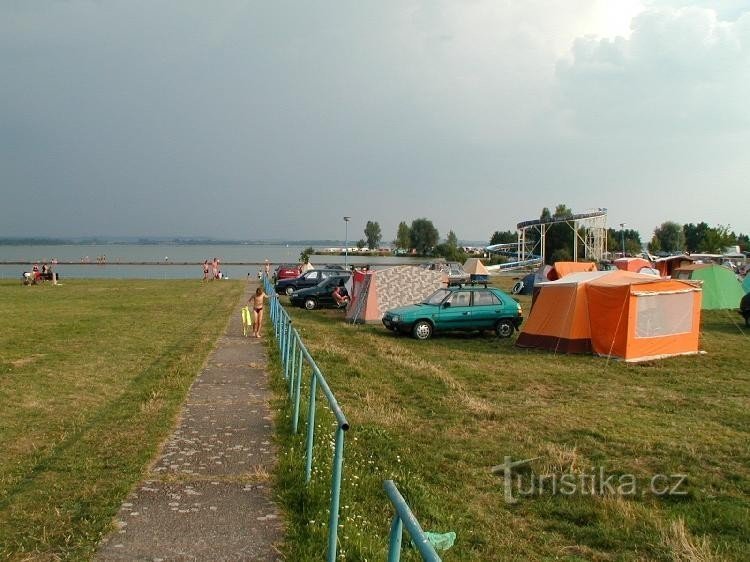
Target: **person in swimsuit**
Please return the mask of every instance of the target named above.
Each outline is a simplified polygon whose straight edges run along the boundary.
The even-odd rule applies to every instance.
[[[267,297],[262,288],[258,287],[254,295],[247,301],[252,305],[253,327],[253,336],[259,339],[263,316],[264,301]]]
[[[207,281],[208,280],[208,276],[209,268],[208,260],[204,260],[203,267],[203,281]]]

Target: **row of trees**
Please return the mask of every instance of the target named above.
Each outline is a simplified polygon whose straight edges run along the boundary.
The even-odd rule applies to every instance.
[[[399,224],[393,244],[396,248],[405,251],[415,250],[418,255],[431,255],[444,257],[448,260],[460,261],[466,257],[465,252],[459,247],[457,235],[451,230],[444,243],[439,243],[440,239],[439,233],[432,221],[426,218],[420,218],[412,221],[411,226],[403,221]],[[358,241],[357,245],[360,249],[366,247],[372,250],[376,249],[380,246],[382,239],[382,231],[378,221],[367,221],[364,231],[365,237]]]
[[[738,245],[742,251],[747,251],[750,246],[750,239],[747,234],[736,234],[727,226],[720,225],[716,227],[711,227],[703,221],[697,224],[690,223],[683,225],[670,221],[666,221],[656,228],[648,248],[651,253],[666,252],[677,252],[686,251],[692,253],[722,253],[726,247]]]
[[[655,229],[653,237],[648,246],[650,253],[683,251],[705,253],[721,253],[727,246],[738,245],[744,252],[750,248],[750,241],[747,234],[736,234],[725,226],[711,227],[704,222],[681,225],[671,221],[667,221]],[[406,251],[415,250],[417,254],[441,256],[449,260],[463,261],[467,254],[459,247],[457,235],[451,230],[443,243],[439,243],[440,236],[432,221],[426,218],[414,219],[410,225],[403,221],[399,224],[393,244],[398,249]],[[549,263],[571,260],[575,234],[569,223],[561,222],[547,225],[545,237],[545,254]],[[607,247],[612,251],[623,251],[627,254],[636,255],[642,252],[643,245],[638,231],[631,229],[620,229],[608,228],[607,233]],[[358,247],[363,248],[377,249],[382,241],[382,232],[378,221],[368,221],[364,230],[365,237],[358,242]],[[573,216],[573,211],[564,204],[558,204],[553,212],[545,206],[540,213],[540,220],[566,219]],[[516,243],[518,234],[514,231],[494,231],[490,239],[489,244]],[[536,233],[530,232],[526,237],[532,239]],[[580,246],[579,255],[584,250]]]

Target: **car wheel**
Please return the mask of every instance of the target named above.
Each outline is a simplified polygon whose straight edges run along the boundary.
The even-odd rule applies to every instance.
[[[427,340],[432,336],[433,332],[433,326],[428,322],[423,320],[416,322],[412,329],[412,334],[416,339],[421,340]]]
[[[307,298],[304,302],[304,308],[308,310],[312,310],[316,308],[317,304],[314,298]]]
[[[502,338],[506,338],[510,337],[513,333],[514,327],[511,321],[506,319],[498,321],[495,327],[495,331],[498,337]]]
[[[287,286],[285,289],[285,293],[287,296],[291,296],[295,289],[293,286]]]

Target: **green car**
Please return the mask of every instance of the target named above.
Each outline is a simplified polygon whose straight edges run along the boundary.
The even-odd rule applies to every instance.
[[[382,320],[385,327],[396,332],[410,332],[416,339],[423,340],[430,338],[435,331],[464,330],[485,330],[494,329],[497,335],[504,338],[510,337],[514,330],[518,329],[523,319],[521,305],[510,296],[501,290],[495,288],[475,287],[451,287],[446,289],[439,289],[421,303],[392,309],[386,312]]]

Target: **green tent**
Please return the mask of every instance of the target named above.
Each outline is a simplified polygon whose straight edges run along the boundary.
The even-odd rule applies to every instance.
[[[746,274],[746,275],[742,284],[745,293],[750,293],[750,274]]]
[[[737,309],[741,300],[745,293],[742,286],[733,271],[725,267],[712,264],[694,264],[688,266],[684,266],[674,271],[672,277],[676,279],[702,281],[702,303],[701,308],[705,310],[718,309]]]

